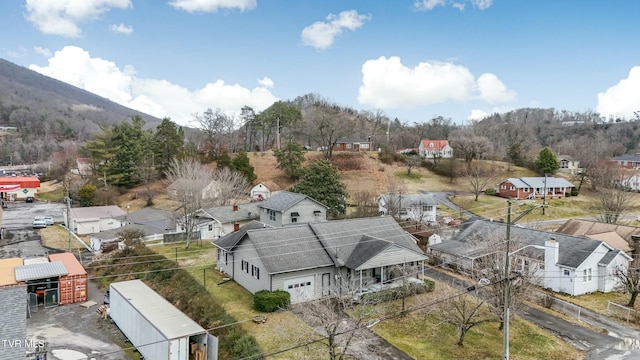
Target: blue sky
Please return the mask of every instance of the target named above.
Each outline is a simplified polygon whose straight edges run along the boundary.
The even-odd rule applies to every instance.
[[[3,26],[0,57],[160,118],[166,116],[183,125],[194,125],[193,115],[215,107],[234,114],[245,104],[260,112],[275,101],[291,99],[314,91],[333,102],[360,110],[380,110],[409,124],[443,116],[460,124],[487,114],[525,107],[553,108],[571,111],[598,111],[601,115],[631,118],[640,108],[640,0],[620,0],[397,0],[391,1],[351,0],[294,1],[274,0],[28,0],[0,2],[0,22]]]

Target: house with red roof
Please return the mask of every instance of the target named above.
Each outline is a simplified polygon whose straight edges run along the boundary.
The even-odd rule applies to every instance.
[[[453,151],[447,140],[432,140],[424,139],[420,141],[419,150],[419,155],[424,158],[453,158]]]

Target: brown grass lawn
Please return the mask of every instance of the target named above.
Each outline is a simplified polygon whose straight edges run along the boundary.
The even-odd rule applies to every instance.
[[[70,238],[68,231],[62,227],[57,225],[53,225],[39,230],[42,240],[42,244],[49,247],[62,250],[68,251],[71,245],[71,251],[75,253],[82,252],[86,250],[72,234]],[[88,244],[89,245],[87,236],[79,236]]]

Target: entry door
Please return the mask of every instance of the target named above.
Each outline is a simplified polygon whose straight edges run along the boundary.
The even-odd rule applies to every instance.
[[[323,296],[327,296],[330,295],[330,285],[331,287],[330,280],[330,273],[326,273],[322,274],[322,294]]]

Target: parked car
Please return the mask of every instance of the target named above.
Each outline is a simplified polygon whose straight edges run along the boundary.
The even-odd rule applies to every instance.
[[[30,197],[26,197],[25,201],[28,203],[30,203],[34,202],[34,197],[28,196]]]
[[[54,223],[54,221],[52,217],[50,216],[44,216],[43,218],[47,225],[47,226],[49,225],[53,225]]]
[[[35,218],[33,221],[33,227],[34,229],[39,228],[46,228],[47,226],[47,224],[44,218]]]

